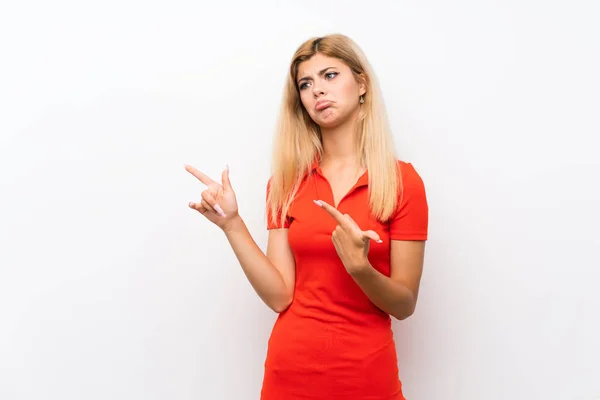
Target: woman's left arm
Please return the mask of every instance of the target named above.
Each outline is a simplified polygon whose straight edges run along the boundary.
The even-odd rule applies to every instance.
[[[429,210],[426,192],[423,181],[412,164],[399,162],[400,170],[402,174],[402,195],[398,197],[398,210],[391,218],[389,227],[391,240],[390,258],[390,278],[375,270],[363,257],[361,264],[368,264],[363,268],[356,268],[348,271],[372,302],[382,310],[400,320],[406,319],[415,311],[423,267],[425,244],[427,239]]]
[[[405,319],[411,315],[415,309],[423,266],[425,245],[425,240],[391,240],[390,259],[390,277],[385,276],[374,268],[368,260],[368,256],[371,240],[381,244],[380,236],[372,230],[362,231],[349,214],[341,214],[338,210],[322,200],[314,201],[339,223],[332,233],[332,240],[339,257],[347,271],[373,303],[383,311],[393,316],[399,320]]]
[[[425,245],[425,241],[391,240],[390,277],[385,276],[368,263],[362,267],[353,268],[349,273],[367,296],[378,308],[399,320],[403,320],[412,315],[415,310],[423,268]]]

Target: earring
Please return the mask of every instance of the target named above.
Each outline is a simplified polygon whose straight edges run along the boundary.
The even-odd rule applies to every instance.
[[[359,103],[360,101],[360,104],[363,104],[364,103],[364,99],[362,94],[360,97]]]

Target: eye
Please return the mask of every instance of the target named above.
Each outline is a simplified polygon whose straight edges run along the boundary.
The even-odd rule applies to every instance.
[[[329,72],[324,75],[326,79],[330,80],[334,78],[340,73],[337,72]],[[304,82],[299,85],[298,89],[301,90],[305,89],[308,82]]]

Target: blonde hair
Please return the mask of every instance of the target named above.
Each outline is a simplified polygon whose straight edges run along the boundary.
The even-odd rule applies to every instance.
[[[315,123],[302,105],[296,81],[300,63],[309,59],[317,53],[338,59],[348,66],[357,80],[364,78],[366,89],[357,122],[358,133],[356,146],[357,158],[368,170],[369,205],[371,214],[380,221],[385,222],[390,218],[397,206],[397,198],[401,185],[401,175],[398,168],[398,162],[383,100],[375,75],[362,50],[349,37],[339,34],[333,34],[322,37],[314,37],[304,42],[294,53],[284,88],[282,103],[277,123],[273,151],[272,174],[268,185],[267,208],[270,212],[267,217],[282,226],[294,198],[305,176],[309,173],[314,162],[322,157],[323,149],[320,127]]]

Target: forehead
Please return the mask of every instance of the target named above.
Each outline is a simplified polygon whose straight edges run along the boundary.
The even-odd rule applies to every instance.
[[[328,67],[344,68],[345,64],[340,60],[336,58],[330,57],[317,53],[312,57],[308,60],[301,62],[298,67],[298,77],[315,74],[316,75],[320,71]]]

